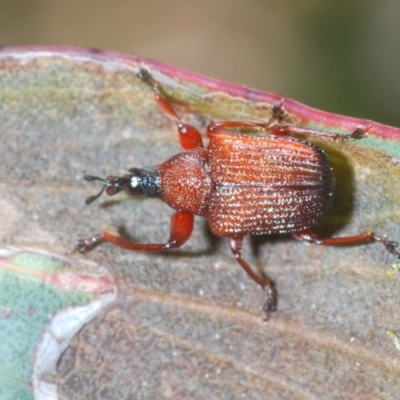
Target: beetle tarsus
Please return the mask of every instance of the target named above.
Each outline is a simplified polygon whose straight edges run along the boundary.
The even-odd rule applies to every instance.
[[[278,103],[274,104],[272,110],[272,117],[271,122],[275,121],[279,121],[280,122],[283,120],[287,113],[284,107],[283,106],[284,99],[283,99]]]
[[[140,68],[137,74],[137,77],[143,81],[147,83],[148,82],[152,81],[152,78],[148,70],[143,68]]]
[[[384,236],[380,236],[376,235],[373,233],[371,233],[371,239],[382,244],[386,249],[387,251],[393,255],[398,259],[400,259],[400,253],[398,249],[397,248],[399,247],[399,243],[395,241],[393,241],[389,239]]]
[[[349,135],[349,139],[351,140],[355,140],[362,139],[366,137],[366,130],[360,127],[356,129]]]
[[[145,83],[150,86],[153,91],[157,96],[162,95],[162,90],[157,82],[158,81],[155,81],[150,73],[147,69],[141,68],[137,74],[137,77]]]
[[[89,251],[99,244],[100,243],[104,241],[103,234],[99,234],[92,237],[84,239],[80,239],[78,240],[74,243],[74,247],[79,253],[83,254]]]
[[[398,259],[400,259],[400,253],[397,249],[399,245],[398,242],[393,241],[385,239],[382,242],[383,246],[384,245],[388,252],[395,256]]]
[[[264,319],[266,321],[268,320],[272,312],[275,312],[277,309],[277,292],[274,286],[272,284],[268,286],[265,289],[267,293],[267,300],[263,306],[263,310],[265,314]]]

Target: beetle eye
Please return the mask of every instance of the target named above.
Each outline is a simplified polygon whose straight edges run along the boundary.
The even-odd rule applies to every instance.
[[[123,187],[123,190],[128,194],[133,196],[137,196],[142,194],[142,185],[140,177],[134,174],[130,174],[132,175],[128,175],[124,176],[125,180]]]
[[[140,181],[138,177],[136,176],[132,176],[131,175],[129,184],[132,189],[134,189],[140,186]]]

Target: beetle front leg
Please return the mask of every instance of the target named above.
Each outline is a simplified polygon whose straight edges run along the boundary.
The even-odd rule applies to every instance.
[[[156,101],[165,114],[176,124],[179,134],[180,145],[186,150],[192,150],[196,148],[204,148],[201,135],[196,128],[188,124],[183,123],[165,96],[160,85],[153,78],[147,69],[140,69],[137,76],[152,89]]]
[[[324,245],[355,245],[366,244],[372,242],[378,242],[382,244],[386,249],[389,253],[393,254],[396,258],[400,259],[400,253],[397,249],[399,245],[397,242],[390,240],[383,236],[379,236],[370,231],[356,235],[352,236],[342,237],[334,237],[321,239],[310,229],[299,232],[293,233],[292,234],[296,239],[313,243]]]
[[[274,285],[272,281],[255,273],[248,263],[244,260],[241,255],[242,251],[243,236],[228,237],[230,247],[237,261],[251,278],[263,288],[267,293],[267,300],[263,307],[263,309],[266,314],[266,321],[269,317],[271,312],[276,311],[277,307],[277,293]]]
[[[147,252],[158,252],[181,247],[190,237],[192,233],[194,221],[194,216],[191,214],[180,212],[175,212],[171,217],[170,237],[166,243],[151,244],[153,243],[136,243],[109,232],[105,231],[102,233],[86,239],[82,239],[75,242],[75,247],[80,253],[84,253],[90,250],[94,247],[103,242],[108,242],[125,249],[129,250]]]

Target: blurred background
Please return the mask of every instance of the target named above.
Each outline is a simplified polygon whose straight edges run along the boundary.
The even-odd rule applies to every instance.
[[[85,0],[56,1],[52,0],[0,0],[0,45],[40,44],[86,46],[126,53],[159,60],[213,77],[264,90],[280,93],[315,107],[338,113],[367,118],[400,127],[398,107],[400,96],[400,2],[396,0],[362,0],[342,1],[320,0],[215,0],[211,1],[197,0]]]

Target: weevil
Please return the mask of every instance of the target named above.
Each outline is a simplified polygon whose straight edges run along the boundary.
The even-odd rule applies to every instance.
[[[166,243],[136,243],[107,231],[76,242],[75,246],[82,254],[102,242],[109,242],[124,249],[147,252],[158,252],[181,247],[190,237],[192,233],[195,215],[207,218],[210,230],[217,236],[226,237],[233,255],[249,276],[266,291],[267,300],[263,308],[267,318],[277,307],[277,291],[271,280],[256,273],[242,257],[242,243],[245,235],[278,234],[291,234],[295,239],[325,245],[362,244],[375,241],[384,245],[388,252],[399,258],[398,243],[369,231],[353,236],[320,238],[311,230],[330,210],[333,199],[333,183],[332,170],[328,156],[324,150],[311,142],[292,136],[297,135],[323,137],[338,141],[363,139],[368,129],[358,128],[350,134],[345,135],[282,124],[280,118],[284,111],[281,105],[275,105],[272,118],[268,123],[240,121],[228,121],[212,122],[207,126],[208,146],[204,147],[201,134],[196,128],[183,122],[168,100],[159,84],[146,69],[141,69],[137,75],[152,90],[155,100],[163,111],[176,125],[180,143],[185,151],[174,156],[160,165],[141,168],[131,168],[122,176],[108,176],[104,179],[90,175],[83,177],[88,181],[99,181],[104,185],[98,194],[87,199],[85,203],[90,204],[105,192],[111,197],[124,190],[128,195],[159,198],[175,210],[171,217],[170,234]],[[254,130],[254,134],[242,133],[241,130]],[[263,131],[264,135],[256,135],[257,131]]]

